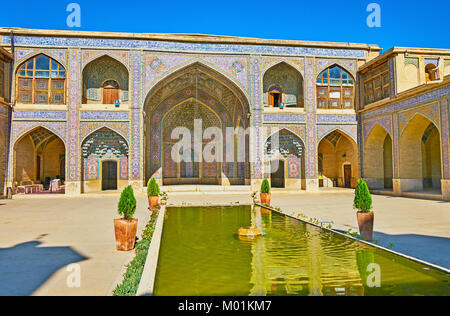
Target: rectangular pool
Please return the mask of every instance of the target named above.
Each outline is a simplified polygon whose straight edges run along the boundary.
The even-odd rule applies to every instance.
[[[234,296],[265,295],[270,296],[289,295],[450,295],[450,277],[447,273],[388,252],[322,229],[278,213],[265,211],[258,207],[240,206],[238,207],[195,207],[167,208],[156,276],[154,295],[167,296]],[[253,240],[237,237],[238,228],[255,224],[262,228],[264,235]]]

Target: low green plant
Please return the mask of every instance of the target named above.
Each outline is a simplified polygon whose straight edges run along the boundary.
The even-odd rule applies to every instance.
[[[124,275],[123,281],[117,286],[113,292],[113,296],[135,296],[137,292],[144,268],[148,252],[155,228],[156,221],[159,213],[160,212],[154,211],[151,216],[149,222],[144,230],[142,234],[142,239],[136,243],[136,255],[134,259],[130,262]]]
[[[366,182],[362,179],[359,179],[358,182],[357,186],[355,190],[354,204],[354,208],[361,212],[365,212],[366,213],[371,212],[372,208],[372,198]]]
[[[119,215],[124,217],[123,218],[126,220],[130,220],[132,219],[136,209],[136,201],[133,190],[131,186],[128,186],[122,191],[118,205],[118,211]]]
[[[270,185],[268,180],[266,179],[265,178],[262,182],[260,190],[260,192],[264,194],[265,193],[270,193]]]
[[[124,279],[122,283],[117,286],[113,292],[113,296],[136,296],[136,295],[144,268],[147,256],[150,243],[147,239],[143,239],[136,243],[136,255],[134,259],[130,262],[124,275]]]
[[[154,178],[151,178],[151,179],[148,184],[147,189],[147,195],[150,196],[159,196],[160,194],[160,189],[158,184]]]

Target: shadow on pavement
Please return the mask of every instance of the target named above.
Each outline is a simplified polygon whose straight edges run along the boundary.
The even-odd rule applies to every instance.
[[[373,237],[374,239],[373,244],[377,238],[378,240],[378,245],[388,248],[392,242],[392,250],[434,264],[438,265],[445,268],[450,269],[450,238],[413,234],[392,235],[374,231]],[[344,233],[346,231],[336,230],[340,232]]]
[[[58,270],[70,264],[89,259],[81,255],[70,247],[39,247],[42,243],[38,241],[30,241],[13,246],[10,248],[0,248],[0,296],[26,296],[32,294]]]

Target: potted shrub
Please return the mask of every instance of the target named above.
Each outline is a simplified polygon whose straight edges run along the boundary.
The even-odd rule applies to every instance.
[[[132,187],[128,186],[122,191],[118,205],[118,214],[124,218],[118,219],[114,219],[115,234],[116,240],[116,246],[117,250],[122,251],[128,251],[133,249],[135,242],[137,229],[138,219],[133,218],[136,208],[136,201]]]
[[[168,198],[168,194],[165,192],[163,192],[160,194],[161,198],[161,205],[166,205],[167,203]]]
[[[372,200],[370,192],[366,183],[363,179],[359,179],[357,186],[355,190],[354,207],[357,211],[357,217],[360,234],[365,240],[369,241],[373,241],[373,230],[374,214],[372,211]]]
[[[261,203],[265,205],[270,205],[271,200],[270,187],[269,181],[266,179],[264,179],[261,185],[260,195]]]
[[[154,178],[151,178],[151,179],[148,184],[147,189],[147,193],[149,201],[149,204],[150,210],[153,210],[155,206],[159,204],[159,200],[160,190],[159,186]]]

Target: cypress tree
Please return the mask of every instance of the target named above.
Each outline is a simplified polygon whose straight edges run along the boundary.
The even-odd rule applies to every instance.
[[[361,212],[370,212],[372,209],[372,198],[368,187],[366,182],[362,179],[359,179],[358,182],[357,186],[355,190],[354,204],[354,208],[360,211]]]

